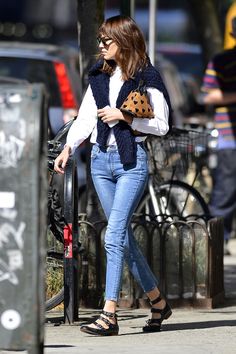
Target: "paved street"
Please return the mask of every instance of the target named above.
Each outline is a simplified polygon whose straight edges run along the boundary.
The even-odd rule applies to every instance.
[[[105,354],[112,353],[116,354],[145,353],[177,353],[195,354],[208,353],[231,354],[235,353],[236,343],[236,305],[212,310],[174,310],[173,315],[163,327],[162,333],[143,334],[141,329],[147,317],[147,310],[119,311],[120,335],[115,337],[94,337],[80,332],[78,326],[67,327],[63,326],[59,327],[49,326],[46,327],[46,335],[45,354],[54,353],[62,354],[71,353],[101,353]],[[81,323],[91,317],[91,311],[81,311]]]
[[[138,354],[151,353],[170,354],[168,353],[181,354],[201,354],[205,353],[224,354],[232,354],[236,353],[236,240],[233,240],[230,245],[233,256],[224,256],[225,272],[225,288],[227,300],[224,305],[212,310],[206,309],[174,309],[173,314],[163,325],[161,333],[146,334],[142,333],[142,327],[147,319],[150,311],[146,309],[124,310],[118,310],[120,332],[119,336],[109,337],[99,337],[93,336],[80,332],[79,327],[82,323],[88,321],[97,315],[100,311],[85,309],[80,309],[80,319],[78,324],[70,326],[67,325],[55,325],[54,320],[58,323],[58,319],[59,313],[52,312],[46,316],[51,318],[51,323],[46,323],[45,334],[45,354],[71,354],[75,353],[88,354],[95,353],[108,354],[128,354],[133,353]],[[1,354],[11,354],[20,352],[0,351]]]
[[[91,336],[80,332],[78,326],[55,326],[49,323],[46,328],[45,354],[55,353],[60,354],[65,354],[80,353],[87,354],[91,353],[114,354],[146,353],[157,352],[161,354],[176,353],[196,354],[207,353],[231,354],[236,353],[236,240],[233,240],[230,245],[234,256],[228,256],[224,257],[225,271],[225,288],[227,299],[224,306],[212,310],[174,309],[173,314],[163,325],[162,333],[142,334],[142,328],[150,312],[146,309],[124,310],[119,310],[118,314],[119,318],[120,333],[119,336],[104,338]],[[98,311],[81,309],[79,325],[94,317]]]

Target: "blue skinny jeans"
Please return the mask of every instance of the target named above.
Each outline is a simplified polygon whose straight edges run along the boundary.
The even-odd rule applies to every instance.
[[[107,266],[106,267],[106,277],[105,300],[111,300],[118,301],[121,286],[124,262],[126,261],[131,272],[136,280],[142,288],[144,292],[148,292],[154,289],[157,285],[157,281],[151,270],[145,258],[141,252],[135,240],[131,226],[131,219],[144,191],[148,178],[147,155],[144,147],[142,143],[137,143],[137,163],[125,166],[120,161],[120,157],[116,146],[111,146],[105,149],[101,147],[97,144],[93,145],[91,153],[91,173],[94,185],[103,209],[108,221],[105,237],[105,246]]]

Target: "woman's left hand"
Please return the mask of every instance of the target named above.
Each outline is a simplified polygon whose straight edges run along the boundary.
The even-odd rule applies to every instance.
[[[104,123],[108,123],[113,122],[116,120],[121,120],[126,122],[129,124],[131,124],[133,119],[132,118],[131,116],[120,111],[121,110],[117,108],[105,107],[106,108],[98,109],[98,116]]]

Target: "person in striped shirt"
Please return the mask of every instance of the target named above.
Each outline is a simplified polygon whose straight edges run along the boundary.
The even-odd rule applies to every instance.
[[[224,226],[225,254],[230,254],[227,244],[232,232],[233,219],[236,208],[236,160],[235,156],[236,150],[236,46],[234,48],[222,51],[211,59],[207,66],[203,80],[202,90],[204,93],[203,103],[206,105],[214,105],[214,119],[215,127],[218,131],[217,156],[217,166],[213,173],[213,188],[210,203],[210,211],[213,216],[222,216],[224,219]],[[232,20],[232,30],[231,34],[235,40],[236,45],[236,17]]]

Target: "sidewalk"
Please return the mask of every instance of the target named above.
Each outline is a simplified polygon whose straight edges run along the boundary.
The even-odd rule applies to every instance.
[[[236,240],[230,241],[230,248],[233,255],[224,257],[225,271],[225,284],[226,300],[224,306],[212,310],[198,309],[173,309],[173,315],[163,324],[161,333],[156,333],[146,334],[142,333],[142,328],[149,315],[149,310],[145,309],[125,310],[119,309],[118,313],[120,330],[119,336],[107,337],[99,337],[93,336],[80,332],[79,327],[82,323],[86,322],[94,318],[100,312],[96,310],[80,309],[79,316],[80,316],[79,323],[75,325],[58,325],[58,313],[52,312],[46,315],[52,319],[51,323],[47,323],[45,327],[45,343],[44,354],[50,354],[54,353],[59,354],[89,354],[93,353],[104,354],[129,354],[133,353],[138,354],[154,353],[167,354],[209,354],[231,354],[236,353]],[[0,354],[11,354],[20,352],[0,351]],[[57,325],[52,321],[57,317]]]
[[[122,310],[118,311],[120,331],[119,336],[109,337],[99,337],[93,336],[80,332],[78,325],[68,326],[63,325],[59,326],[55,326],[52,324],[46,324],[45,354],[55,353],[60,354],[67,354],[80,353],[85,354],[98,353],[105,354],[156,353],[165,354],[169,353],[180,354],[199,354],[203,353],[226,354],[231,354],[236,353],[236,240],[230,241],[230,248],[233,255],[224,257],[225,271],[225,284],[226,300],[224,306],[212,310],[174,309],[173,314],[163,325],[161,333],[146,334],[142,333],[142,327],[147,319],[149,314],[148,309]],[[95,317],[99,311],[81,309],[79,325]]]

